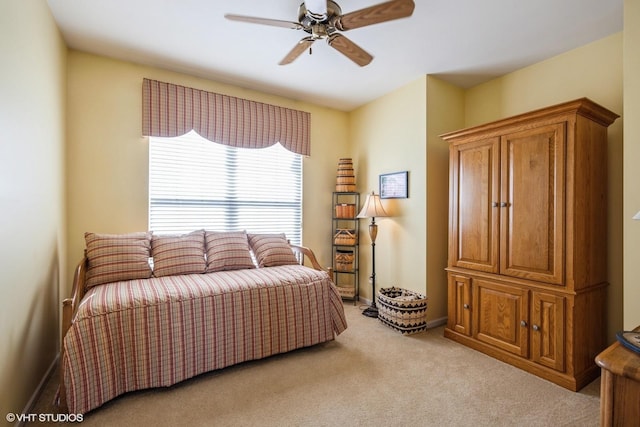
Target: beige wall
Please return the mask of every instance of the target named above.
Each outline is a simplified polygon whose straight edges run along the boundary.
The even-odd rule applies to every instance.
[[[623,68],[624,82],[624,113],[629,119],[624,121],[624,187],[623,191],[624,203],[622,222],[624,229],[624,250],[623,254],[624,272],[624,329],[628,330],[640,326],[640,221],[631,221],[631,217],[640,210],[640,168],[638,164],[640,157],[640,6],[639,0],[624,0],[624,64]]]
[[[620,114],[622,109],[622,32],[613,35],[482,84],[468,90],[466,94],[465,126],[472,126],[551,105],[582,97],[587,97]],[[610,128],[610,133],[620,138],[622,130],[621,119]]]
[[[466,94],[465,115],[465,127],[471,126],[582,97],[587,97],[620,115],[623,111],[622,52],[622,32],[522,69],[468,90]],[[608,221],[608,249],[609,277],[608,308],[609,312],[608,331],[609,341],[615,340],[615,332],[622,327],[623,272],[622,229],[623,219],[622,200],[623,177],[622,172],[623,120],[619,119],[609,128],[608,173],[609,178]],[[640,210],[640,202],[635,209]]]
[[[148,139],[141,136],[141,84],[144,77],[311,112],[311,157],[304,160],[303,243],[315,250],[322,265],[331,265],[331,193],[334,188],[338,158],[349,152],[348,129],[348,115],[343,112],[235,87],[185,75],[106,58],[71,50],[68,56],[68,137],[67,168],[69,264],[66,271],[71,271],[82,255],[85,231],[116,233],[144,230],[148,229]]]
[[[366,194],[372,191],[379,192],[378,178],[380,174],[401,171],[409,171],[409,199],[383,199],[384,207],[392,217],[377,220],[379,227],[376,243],[376,290],[382,287],[398,286],[424,293],[426,289],[426,164],[426,76],[351,112],[351,132],[350,139],[353,145],[353,157],[358,189],[363,202]],[[360,240],[360,295],[370,301],[372,296],[371,285],[368,281],[372,266],[370,240],[367,229],[370,220],[361,220],[361,227],[363,231]]]
[[[428,305],[429,319],[441,319],[447,317],[447,279],[445,270],[448,254],[449,174],[449,147],[438,135],[459,129],[464,126],[464,101],[465,93],[462,89],[429,75],[427,79],[427,218],[427,232],[425,237],[427,244],[426,254]]]
[[[64,159],[65,48],[46,3],[41,1],[1,1],[0,6],[0,51],[2,55],[0,70],[0,212],[0,289],[1,293],[0,304],[0,419],[5,423],[5,414],[22,412],[55,359],[58,349],[59,285],[65,281],[64,266],[66,250],[64,235],[64,187],[63,183]]]

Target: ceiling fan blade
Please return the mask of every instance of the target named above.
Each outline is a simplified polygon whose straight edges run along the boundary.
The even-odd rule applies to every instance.
[[[335,26],[338,30],[345,31],[392,20],[411,16],[414,10],[415,5],[413,0],[393,0],[345,14],[336,18]]]
[[[372,61],[373,57],[356,44],[346,37],[338,33],[332,33],[327,40],[328,44],[346,56],[361,67],[369,64]]]
[[[326,17],[327,13],[327,0],[306,0],[304,1],[306,9],[314,15],[322,15]]]
[[[314,43],[315,39],[312,37],[305,37],[298,42],[294,47],[279,63],[279,65],[286,65],[292,63],[296,59]]]
[[[281,27],[285,28],[298,29],[302,29],[304,28],[300,23],[281,20],[270,19],[264,18],[230,14],[225,14],[225,18],[234,21],[265,25]]]

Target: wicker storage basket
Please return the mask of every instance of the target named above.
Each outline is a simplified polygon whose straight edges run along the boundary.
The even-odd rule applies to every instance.
[[[355,192],[356,188],[356,185],[354,184],[337,184],[336,187],[336,192]]]
[[[406,289],[393,287],[389,288],[381,288],[377,294],[378,319],[386,325],[406,335],[417,333],[427,329],[426,321],[427,299],[425,295]]]
[[[351,229],[338,229],[338,230],[334,237],[334,244],[339,245],[356,245],[356,239],[355,230]]]
[[[353,271],[354,261],[354,252],[351,250],[336,250],[335,258],[336,264],[336,271],[348,272]]]
[[[354,298],[355,296],[355,287],[353,286],[336,286],[341,297],[346,298]]]
[[[355,175],[353,167],[353,163],[351,158],[340,158],[339,160],[336,180],[336,192],[355,192],[356,185],[355,184]]]
[[[339,185],[350,184],[354,184],[355,186],[355,176],[340,175],[342,176],[336,176],[337,184]]]
[[[336,218],[355,218],[355,205],[353,204],[349,204],[343,203],[341,204],[337,204],[335,207],[336,214]]]
[[[338,175],[353,175],[353,162],[351,158],[340,158],[338,164]]]

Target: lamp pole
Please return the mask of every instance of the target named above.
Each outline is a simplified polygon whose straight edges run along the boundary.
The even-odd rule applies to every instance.
[[[369,226],[369,234],[371,239],[372,257],[372,272],[370,278],[372,286],[371,305],[364,310],[362,314],[369,317],[378,318],[378,310],[376,305],[375,282],[376,273],[375,272],[375,243],[378,231],[378,227],[375,221],[375,217],[387,217],[388,215],[385,211],[380,201],[380,197],[372,191],[367,197],[363,206],[356,218],[371,218],[371,222]]]
[[[369,226],[369,232],[371,240],[372,254],[372,272],[370,277],[372,285],[372,301],[370,306],[363,311],[363,315],[370,317],[378,318],[378,310],[376,305],[375,284],[375,279],[376,275],[375,270],[375,242],[377,235],[378,227],[375,221],[375,217],[372,217],[372,220]]]

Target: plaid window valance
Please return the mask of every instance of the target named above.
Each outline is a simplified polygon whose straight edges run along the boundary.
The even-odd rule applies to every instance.
[[[280,142],[287,150],[306,156],[310,155],[310,113],[182,86],[144,78],[143,83],[143,136],[173,137],[182,135],[194,130],[204,138],[219,143],[236,147],[251,148],[264,148]]]

